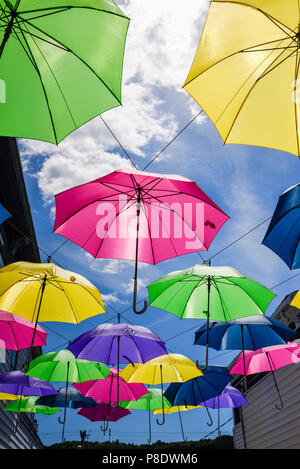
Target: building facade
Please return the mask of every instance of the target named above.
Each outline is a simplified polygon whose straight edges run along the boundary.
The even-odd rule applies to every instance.
[[[234,444],[235,449],[300,449],[300,361],[276,370],[274,374],[283,404],[282,408],[272,373],[265,373],[257,375],[247,376],[247,396],[248,404],[234,411],[234,426],[233,430]],[[272,316],[296,331],[291,341],[300,343],[300,310],[289,305],[297,292],[293,292],[286,297],[277,308]],[[244,392],[244,378],[235,376],[232,384]]]
[[[18,261],[41,262],[38,248],[25,185],[16,139],[0,137],[0,202],[8,211],[13,216],[0,225],[0,267]],[[33,415],[21,413],[16,433],[13,432],[16,420],[16,413],[2,411],[6,404],[0,400],[0,449],[31,449],[43,447],[37,433],[37,425]],[[18,352],[12,351],[6,351],[2,349],[0,353],[0,373],[16,370],[20,370],[26,361],[28,350]],[[34,348],[33,355],[37,357],[41,352],[41,348]]]

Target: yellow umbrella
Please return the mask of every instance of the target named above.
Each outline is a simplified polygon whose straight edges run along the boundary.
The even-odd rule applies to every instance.
[[[28,358],[32,349],[35,334],[38,321],[54,321],[72,323],[78,323],[88,318],[105,312],[105,310],[99,290],[84,277],[76,273],[61,268],[52,263],[15,262],[0,269],[0,309],[20,316],[35,323],[35,328],[33,332],[32,344],[29,351]]]
[[[179,406],[173,406],[169,408],[163,409],[157,409],[153,410],[153,415],[162,414],[162,413],[169,414],[178,413],[180,424],[182,435],[183,441],[187,441],[187,438],[185,437],[182,420],[181,416],[181,412],[183,411],[187,411],[200,408],[203,406],[189,406],[181,405]]]
[[[300,289],[294,298],[291,303],[291,306],[293,306],[300,309]]]
[[[300,11],[298,0],[284,0],[280,1],[258,0],[241,1],[237,0],[211,1],[205,25],[195,57],[185,83],[184,88],[200,105],[214,123],[225,143],[256,145],[282,150],[300,156],[299,134],[300,112],[300,79],[298,79],[300,58]]]
[[[163,422],[156,421],[161,425],[165,424],[165,419],[163,395],[163,383],[180,382],[184,382],[203,375],[202,371],[199,369],[193,361],[182,355],[173,353],[171,354],[167,354],[156,357],[143,364],[139,363],[127,365],[120,373],[120,375],[126,382],[133,383],[143,383],[153,385],[161,384]]]
[[[18,396],[13,394],[5,393],[0,392],[0,400],[3,400],[5,402],[7,400],[13,401],[14,400],[18,400],[20,398],[24,399],[24,396]]]

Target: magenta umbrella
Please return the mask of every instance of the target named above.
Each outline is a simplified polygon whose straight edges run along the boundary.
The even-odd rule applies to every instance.
[[[106,378],[105,380],[98,380],[88,381],[81,383],[73,383],[73,386],[84,396],[103,401],[110,404],[115,405],[120,401],[135,401],[144,395],[148,393],[148,391],[145,385],[140,383],[128,383],[118,375],[118,370],[114,368],[110,368],[111,372]]]
[[[106,422],[115,422],[128,415],[132,413],[129,409],[125,409],[119,406],[115,407],[110,406],[108,403],[98,401],[97,405],[93,408],[81,408],[78,410],[78,414],[88,419],[93,422],[101,421]],[[103,432],[105,433],[109,426],[105,427],[100,427]]]
[[[138,315],[147,309],[147,301],[140,312],[136,307],[138,261],[153,264],[181,255],[208,249],[214,237],[229,217],[192,181],[182,176],[158,174],[126,169],[121,169],[95,180],[73,188],[56,195],[56,215],[54,232],[63,236],[83,248],[95,258],[109,258],[135,261],[133,308]]]
[[[238,374],[247,376],[248,375],[266,372],[271,372],[273,377],[280,401],[281,406],[275,405],[279,409],[283,409],[283,404],[278,385],[275,376],[274,371],[294,363],[299,363],[300,359],[300,344],[289,342],[286,344],[273,346],[262,348],[255,351],[245,351],[239,355],[235,363],[231,369],[229,374]]]
[[[32,336],[36,325],[26,319],[5,311],[0,311],[0,348],[4,348],[8,350],[20,350],[28,348],[31,346],[45,346],[47,333],[37,324],[33,345],[32,342]]]

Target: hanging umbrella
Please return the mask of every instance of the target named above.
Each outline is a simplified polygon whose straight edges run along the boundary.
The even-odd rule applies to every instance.
[[[197,101],[213,122],[225,143],[255,145],[282,150],[300,156],[299,141],[299,100],[298,61],[300,30],[300,14],[298,2],[294,0],[288,1],[249,0],[245,1],[231,0],[210,1],[210,7],[200,42],[192,65],[183,88]]]
[[[155,409],[161,409],[162,403],[161,389],[149,388],[147,394],[144,395],[136,401],[122,402],[119,404],[126,409],[147,410],[149,418],[149,436],[148,443],[151,443],[151,411]],[[171,405],[165,397],[163,397],[163,407],[164,411],[171,407]]]
[[[53,321],[78,323],[85,319],[105,312],[100,292],[95,286],[82,276],[76,273],[65,270],[52,263],[41,263],[17,262],[0,268],[0,309],[15,314],[35,323],[32,335],[32,342],[28,354],[27,365],[28,365],[39,321]]]
[[[273,377],[275,386],[280,400],[280,405],[276,404],[276,408],[279,410],[283,408],[283,403],[275,375],[274,371],[282,367],[287,366],[293,363],[298,363],[300,355],[300,344],[289,342],[284,345],[278,345],[267,347],[265,347],[255,351],[245,351],[243,356],[239,355],[236,361],[230,370],[230,374],[247,375],[255,374],[265,372],[271,372]]]
[[[299,309],[300,309],[300,289],[294,298],[291,303],[291,306],[293,306]]]
[[[57,144],[67,135],[92,118],[109,109],[121,105],[121,82],[125,41],[129,20],[111,0],[86,0],[82,3],[77,0],[57,1],[50,0],[39,2],[32,0],[16,0],[12,3],[1,0],[1,24],[0,47],[1,78],[6,85],[4,100],[5,111],[0,114],[0,135],[37,139]]]
[[[82,395],[108,403],[112,405],[118,405],[119,401],[136,401],[149,391],[147,389],[142,383],[128,383],[118,375],[116,368],[112,370],[105,380],[100,380],[86,381],[82,383],[74,383],[73,385]]]
[[[57,392],[53,386],[49,383],[41,379],[25,375],[22,371],[14,371],[12,372],[8,372],[0,375],[0,392],[3,393],[13,394],[17,396],[41,396],[53,394]],[[19,421],[19,412],[18,412],[13,433],[16,433]],[[19,405],[21,405],[20,400],[19,401]]]
[[[68,386],[70,382],[82,382],[90,380],[105,379],[110,372],[109,368],[105,364],[76,358],[69,350],[62,350],[58,352],[51,352],[41,355],[30,362],[28,370],[26,374],[30,376],[35,376],[49,382],[66,382],[64,417],[62,421],[59,417],[59,423],[63,424],[62,435],[62,443],[64,440],[64,433],[66,420],[66,416],[68,393]]]
[[[196,265],[187,269],[170,273],[160,278],[148,286],[150,305],[167,311],[181,318],[207,319],[207,327],[206,360],[205,369],[208,365],[209,319],[227,322],[242,317],[264,314],[270,301],[274,298],[275,294],[256,281],[244,276],[232,267],[215,267],[204,265]]]
[[[115,422],[126,416],[131,414],[130,410],[119,406],[113,407],[106,403],[99,403],[93,408],[81,408],[78,410],[78,414],[88,419],[93,422],[102,421],[107,423],[107,427],[101,427],[101,430],[105,433],[108,428],[108,422]]]
[[[290,269],[295,269],[300,268],[300,183],[285,191],[280,197],[269,226],[262,243],[274,252],[287,264]]]
[[[168,259],[195,251],[207,250],[213,239],[228,217],[195,183],[188,179],[177,175],[157,174],[125,169],[121,169],[88,183],[76,187],[56,195],[56,215],[54,231],[82,247],[95,258],[109,258],[131,260],[135,261],[133,309],[137,314],[144,312],[148,306],[145,301],[142,311],[138,311],[136,306],[138,261],[155,264]]]
[[[187,441],[187,438],[185,437],[182,420],[181,413],[183,411],[187,411],[201,408],[201,406],[173,406],[170,408],[165,408],[164,411],[165,414],[170,414],[177,413],[179,417],[179,419],[182,435],[183,441]],[[157,410],[153,410],[153,415],[157,415],[162,413],[162,409],[155,409]]]
[[[83,407],[90,408],[95,407],[97,404],[95,400],[88,397],[83,396],[81,392],[76,389],[72,388],[64,388],[66,387],[57,389],[57,395],[46,396],[39,398],[36,403],[37,405],[41,405],[49,407],[64,407],[65,405],[69,408],[76,409]]]
[[[218,436],[221,436],[220,427],[220,408],[235,408],[243,406],[248,404],[247,400],[239,390],[229,385],[227,385],[221,394],[215,397],[205,401],[206,406],[210,408],[218,410]]]
[[[37,399],[40,399],[36,396],[32,396],[16,400],[7,405],[3,410],[13,412],[19,412],[36,413],[50,415],[60,412],[61,409],[58,407],[52,407],[44,405],[37,404]]]
[[[5,400],[9,400],[10,401],[19,399],[21,397],[23,398],[24,396],[18,396],[10,393],[0,392],[0,400],[7,401]]]
[[[33,332],[35,328],[35,324],[17,315],[4,311],[0,311],[0,345],[3,344],[5,349],[10,350],[20,350],[28,348],[31,346]],[[34,347],[46,345],[46,339],[47,333],[37,324],[34,339],[32,346]]]
[[[187,406],[190,405],[195,406],[204,405],[210,420],[208,424],[210,427],[213,423],[211,416],[205,403],[206,400],[218,395],[223,391],[225,387],[232,379],[227,368],[218,366],[208,366],[204,375],[189,380],[183,383],[173,382],[175,383],[170,384],[164,394],[172,405],[183,405]]]
[[[226,323],[216,322],[209,323],[209,347],[218,350],[242,350],[242,354],[246,350],[256,350],[267,346],[284,344],[294,335],[294,331],[275,319],[262,315],[236,319]],[[207,342],[207,326],[203,324],[195,334],[195,340],[193,344],[205,346]],[[247,393],[247,380],[245,375],[245,390]]]
[[[197,367],[195,363],[183,355],[173,353],[154,358],[144,364],[136,364],[128,365],[121,371],[120,376],[130,383],[145,383],[151,385],[161,384],[161,406],[164,410],[164,395],[163,384],[173,382],[183,382],[203,374]],[[158,425],[163,425],[165,422],[165,416],[163,411],[163,418],[162,422],[157,421]]]
[[[0,204],[0,224],[1,224],[7,219],[11,217],[11,214],[7,211],[5,207]]]

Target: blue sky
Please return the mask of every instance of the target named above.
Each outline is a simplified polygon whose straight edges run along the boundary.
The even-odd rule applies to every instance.
[[[188,0],[189,6],[176,0],[141,2],[137,0],[119,0],[118,4],[131,19],[126,47],[123,86],[123,106],[107,112],[103,116],[138,166],[143,168],[200,109],[182,88],[199,40],[208,5],[208,1]],[[200,116],[150,167],[151,172],[176,173],[194,180],[230,217],[213,242],[208,253],[202,253],[204,258],[208,258],[273,214],[280,193],[299,182],[299,161],[295,156],[275,150],[234,145],[224,145],[217,131],[208,118]],[[92,180],[121,167],[130,167],[130,163],[98,117],[68,137],[58,146],[27,140],[19,140],[27,188],[39,246],[51,254],[64,240],[52,232],[55,212],[54,194],[78,184]],[[69,242],[54,255],[54,260],[62,266],[85,276],[100,289],[107,308],[107,314],[84,321],[78,325],[46,323],[63,338],[49,330],[48,343],[43,352],[64,347],[65,338],[72,339],[123,311],[130,322],[148,327],[166,341],[170,351],[180,353],[194,360],[203,360],[204,348],[193,346],[194,330],[171,340],[168,339],[199,323],[194,320],[181,320],[170,314],[150,307],[141,317],[131,311],[133,263],[113,260],[94,260],[83,250]],[[258,229],[214,258],[213,265],[229,265],[270,288],[294,275],[274,253],[261,244],[268,222]],[[139,295],[141,299],[147,296],[146,285],[168,272],[186,268],[202,261],[196,253],[165,261],[155,266],[141,264]],[[142,443],[147,439],[148,414],[136,410],[132,415],[111,425],[112,438],[120,441]],[[216,427],[217,415],[213,410],[214,426],[208,428],[205,410],[186,411],[182,416],[186,437],[198,440]],[[79,439],[80,428],[90,432],[90,440],[105,440],[99,429],[99,423],[92,423],[80,416],[73,410],[69,410],[65,435],[67,439]],[[175,441],[181,439],[178,415],[167,416],[167,423],[162,427],[157,425],[153,419],[153,440]],[[61,428],[55,416],[38,416],[41,440],[47,445],[60,441]],[[267,314],[271,314],[286,295],[299,287],[299,276],[274,289],[277,296],[268,308]],[[227,365],[236,354],[211,351],[211,364]],[[225,421],[233,415],[229,409],[221,412],[221,421]],[[232,425],[224,426],[224,432],[230,433]],[[47,257],[41,252],[42,261]]]

